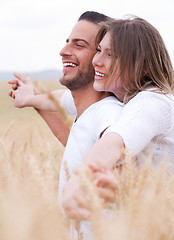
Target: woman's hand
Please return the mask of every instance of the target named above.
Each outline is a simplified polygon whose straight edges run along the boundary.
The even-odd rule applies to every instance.
[[[106,169],[99,169],[96,165],[92,164],[89,164],[89,168],[92,170],[94,179],[94,182],[97,188],[98,194],[101,199],[102,197],[102,202],[104,203],[108,203],[116,201],[115,200],[115,196],[118,185],[118,182],[112,170]]]
[[[89,209],[89,206],[86,193],[85,192],[82,188],[80,182],[81,184],[81,180],[80,177],[76,174],[74,174],[69,180],[66,185],[64,189],[63,194],[62,204],[65,211],[68,217],[73,219],[80,220],[89,220],[91,216],[91,213]]]
[[[97,168],[94,164],[87,165],[85,164],[75,171],[74,175],[70,178],[65,187],[63,194],[63,199],[62,203],[65,211],[68,217],[71,218],[78,220],[90,220],[92,215],[91,208],[91,204],[88,195],[89,194],[83,186],[83,179],[81,178],[81,174],[79,174],[79,171],[83,171],[83,175],[84,174],[90,171],[92,177],[90,181],[95,185],[96,192],[93,194],[97,194],[100,199],[102,204],[110,203],[115,201],[115,193],[118,185],[117,182],[116,178],[112,171],[107,169],[101,169]]]

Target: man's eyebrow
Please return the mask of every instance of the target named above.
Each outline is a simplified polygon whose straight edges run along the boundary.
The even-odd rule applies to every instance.
[[[84,39],[77,38],[73,40],[75,42],[82,41],[88,45],[91,45]]]
[[[72,42],[76,42],[81,41],[85,43],[89,46],[90,44],[84,39],[79,38],[76,38],[72,39]],[[69,39],[67,39],[66,42],[67,44],[69,41]]]

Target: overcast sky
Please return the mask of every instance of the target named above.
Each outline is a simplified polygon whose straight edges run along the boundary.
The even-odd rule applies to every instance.
[[[165,42],[173,63],[174,64],[174,0],[99,0],[75,0],[71,1],[67,0],[0,0],[0,71],[37,71],[51,69],[62,69],[61,58],[58,53],[64,45],[65,41],[78,18],[84,11],[90,10],[97,11],[116,18],[122,17],[127,14],[134,14],[147,20],[159,30]]]

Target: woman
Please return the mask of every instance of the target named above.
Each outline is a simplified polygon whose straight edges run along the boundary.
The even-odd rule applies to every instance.
[[[106,168],[106,172],[111,171],[116,164],[121,164],[120,160],[124,153],[126,147],[131,155],[136,157],[138,164],[142,164],[146,159],[147,154],[152,153],[152,166],[158,165],[160,161],[165,160],[172,171],[174,165],[174,76],[172,64],[163,40],[158,31],[148,22],[140,18],[135,17],[131,19],[117,20],[111,21],[101,27],[97,37],[97,53],[93,60],[93,65],[95,69],[95,75],[94,88],[98,91],[109,91],[115,94],[117,98],[126,103],[119,121],[107,129],[100,140],[94,145],[87,155],[84,164],[93,165],[96,173],[96,165],[98,170]],[[78,204],[78,199],[71,188],[71,193],[67,198],[67,193],[72,185],[69,183],[65,189],[64,196],[64,206],[67,210],[70,216],[73,216],[74,212],[78,212],[82,213],[83,206]],[[72,210],[71,205],[74,201],[76,209]],[[90,213],[85,212],[86,218],[90,216]],[[105,185],[105,189],[108,191],[110,187]],[[106,175],[102,176],[103,181]],[[105,196],[102,189],[102,196]]]
[[[119,143],[128,149],[133,156],[141,155],[139,161],[141,161],[146,150],[153,152],[154,165],[164,157],[164,152],[167,156],[166,160],[170,164],[174,164],[174,99],[173,95],[174,85],[174,77],[172,65],[166,48],[162,39],[158,31],[153,26],[143,19],[137,18],[132,19],[113,21],[106,26],[102,27],[98,35],[97,40],[99,42],[98,51],[93,60],[93,65],[95,69],[95,77],[94,88],[98,91],[108,90],[114,93],[118,99],[126,104],[119,122],[107,129],[105,133],[111,133],[106,136],[109,139],[113,137],[112,141],[116,141],[116,145]],[[115,145],[112,150],[116,152],[120,151],[120,147],[116,150]],[[113,163],[119,159],[113,159]],[[101,148],[105,151],[107,148]]]

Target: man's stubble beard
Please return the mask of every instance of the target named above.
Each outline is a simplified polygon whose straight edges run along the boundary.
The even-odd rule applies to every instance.
[[[84,72],[79,70],[78,71],[76,75],[76,76],[71,79],[66,79],[66,77],[62,76],[59,81],[60,81],[61,84],[65,86],[70,90],[77,90],[83,88],[89,84],[94,81],[94,73],[95,75],[94,69],[91,64],[91,66],[89,66],[88,71]]]

